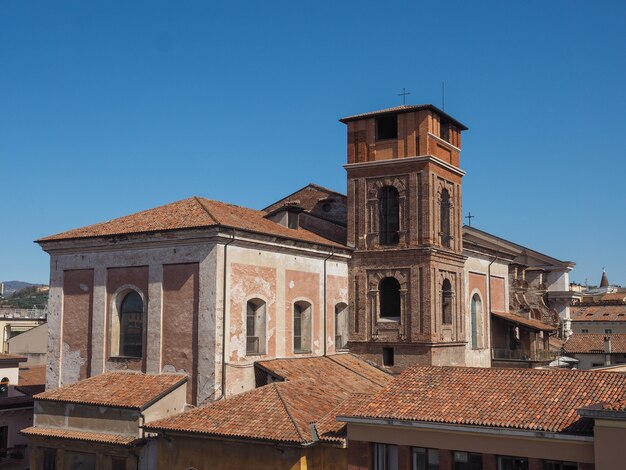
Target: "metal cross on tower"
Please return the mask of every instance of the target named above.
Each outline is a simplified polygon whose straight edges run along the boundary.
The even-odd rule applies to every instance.
[[[468,216],[465,216],[466,219],[468,219],[468,226],[472,227],[471,226],[471,219],[476,217],[472,215],[471,216],[471,212],[468,212]]]
[[[403,105],[407,104],[406,103],[406,95],[409,95],[410,93],[411,92],[407,92],[405,88],[403,86],[403,92],[398,94],[398,96],[402,96],[403,98]]]

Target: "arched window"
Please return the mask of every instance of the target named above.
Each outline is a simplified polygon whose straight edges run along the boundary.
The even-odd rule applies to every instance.
[[[247,302],[246,311],[246,354],[254,355],[255,354],[265,354],[266,346],[266,303],[259,299],[252,299]]]
[[[452,313],[453,307],[452,303],[453,299],[453,294],[451,284],[449,280],[445,279],[442,284],[441,296],[442,314],[442,322],[445,324],[452,324]]]
[[[471,301],[471,334],[472,348],[476,349],[482,347],[481,341],[481,335],[479,335],[479,329],[482,322],[482,300],[478,294],[473,294]]]
[[[306,302],[299,301],[294,304],[293,327],[293,345],[294,353],[302,353],[311,352],[311,305]]]
[[[397,279],[389,277],[382,279],[379,286],[380,300],[380,318],[400,318],[400,308],[401,304],[400,299],[400,285]]]
[[[399,194],[397,189],[392,186],[385,186],[380,189],[379,196],[379,243],[382,245],[392,245],[399,243]]]
[[[344,349],[347,347],[348,339],[348,306],[344,303],[340,303],[335,306],[335,349]]]
[[[130,291],[123,299],[120,307],[119,318],[119,355],[129,357],[142,357],[143,351],[143,317],[144,307],[142,297],[135,291]]]
[[[443,246],[450,247],[451,234],[450,231],[450,210],[451,206],[450,201],[450,197],[449,193],[447,189],[443,189],[441,192],[440,211],[440,225],[441,243]]]

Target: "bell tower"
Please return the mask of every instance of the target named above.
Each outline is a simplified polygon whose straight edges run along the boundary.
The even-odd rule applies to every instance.
[[[348,117],[339,120],[347,125],[348,244],[354,248],[350,269],[350,350],[369,359],[398,371],[413,363],[428,365],[463,365],[466,340],[464,318],[464,260],[462,241],[462,178],[464,174],[460,167],[461,132],[468,128],[433,105],[402,106]]]

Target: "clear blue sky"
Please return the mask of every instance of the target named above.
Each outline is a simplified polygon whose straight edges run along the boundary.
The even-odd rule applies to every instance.
[[[32,241],[39,237],[120,216],[194,195],[260,208],[312,181],[345,192],[345,129],[339,117],[402,104],[397,94],[405,86],[411,93],[407,102],[441,104],[441,81],[446,83],[445,110],[469,127],[463,139],[464,212],[472,211],[476,227],[578,265],[569,278],[578,282],[598,283],[604,265],[611,282],[626,285],[626,211],[624,130],[626,121],[626,2],[617,1],[432,2],[416,1],[250,1],[246,2],[170,1],[109,1],[105,2],[4,0],[0,4],[0,146],[2,217],[0,236],[0,280],[48,281],[48,256]]]

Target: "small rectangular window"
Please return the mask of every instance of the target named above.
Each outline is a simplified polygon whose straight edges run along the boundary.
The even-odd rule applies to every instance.
[[[376,119],[376,124],[377,140],[397,139],[398,135],[397,115],[393,115],[389,116],[382,116]]]
[[[605,329],[604,332],[606,334],[612,334],[612,329]]]
[[[417,447],[413,447],[411,450],[411,455],[412,461],[411,470],[439,470],[439,451],[436,449],[421,448]]]
[[[57,466],[56,467],[57,449],[53,448],[42,448],[41,451],[42,460],[41,461],[41,470],[56,470]]]
[[[588,329],[581,329],[581,333],[588,333]]]
[[[543,461],[543,470],[577,470],[578,468],[577,464],[573,462],[551,461]]]
[[[374,443],[373,446],[373,470],[398,470],[398,448],[394,445]]]
[[[394,351],[393,347],[383,347],[382,351],[383,359],[383,365],[388,366],[393,366],[394,364]]]
[[[528,458],[519,457],[503,456],[498,456],[498,470],[529,470]]]
[[[482,470],[483,466],[482,461],[482,454],[477,453],[461,452],[454,452],[454,470]]]

